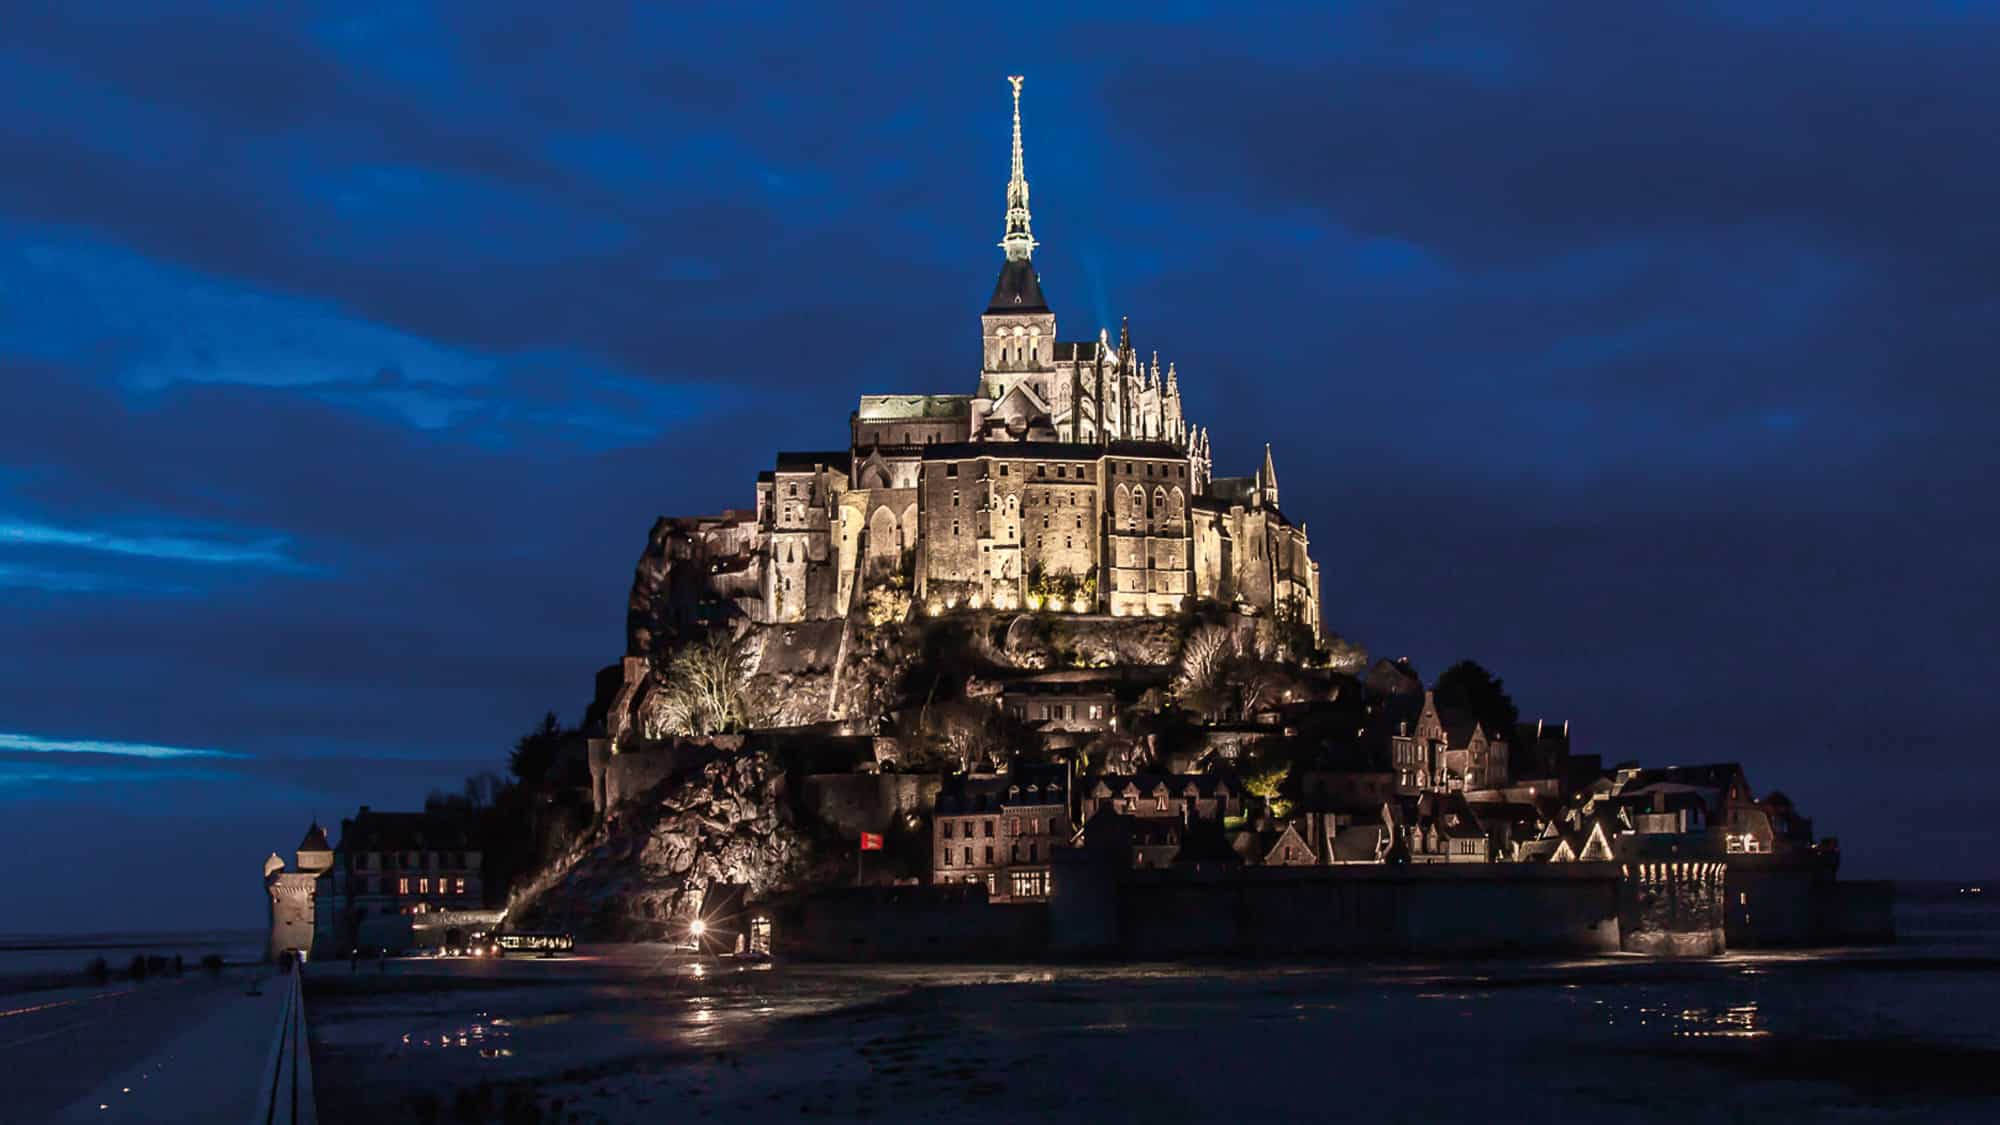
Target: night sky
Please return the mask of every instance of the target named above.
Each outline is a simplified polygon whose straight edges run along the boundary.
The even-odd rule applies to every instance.
[[[608,5],[482,4],[425,15],[291,19],[260,5],[183,4],[104,19],[56,5],[13,5],[0,50],[0,728],[0,931],[261,925],[260,860],[362,804],[404,808],[487,767],[547,708],[579,719],[597,669],[621,656],[625,593],[652,518],[745,506],[776,449],[838,448],[861,392],[973,390],[979,314],[1001,261],[1010,72],[1021,74],[1039,270],[1064,338],[1091,338],[1129,313],[1136,344],[1176,362],[1192,418],[1210,427],[1218,475],[1249,473],[1272,442],[1287,514],[1310,523],[1330,628],[1431,675],[1468,656],[1501,673],[1524,715],[1573,720],[1579,750],[1658,764],[1740,760],[1758,792],[1781,787],[1843,845],[1848,875],[1967,877],[1985,870],[2000,776],[1992,755],[2000,340],[2000,14],[1970,5],[1720,4],[1636,23],[1630,6],[1587,3],[1308,15],[1189,3],[1097,12],[1008,4],[854,17],[846,5],[604,17]]]

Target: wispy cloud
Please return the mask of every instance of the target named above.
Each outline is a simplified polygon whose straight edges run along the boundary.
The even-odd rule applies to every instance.
[[[95,754],[154,759],[205,758],[243,759],[251,756],[242,753],[208,748],[175,747],[120,741],[57,738],[17,733],[0,732],[0,751],[64,754]]]
[[[49,546],[171,561],[226,565],[242,565],[295,569],[300,565],[285,553],[283,538],[273,537],[245,544],[175,535],[133,535],[104,530],[63,528],[41,523],[0,517],[0,545]]]
[[[164,583],[118,575],[93,573],[86,571],[40,567],[29,567],[0,563],[0,586],[32,589],[55,593],[97,593],[123,591],[135,591],[163,594],[189,594],[197,592],[195,587],[182,584]]]

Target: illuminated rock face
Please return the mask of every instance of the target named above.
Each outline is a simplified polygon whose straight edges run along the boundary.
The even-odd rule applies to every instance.
[[[649,793],[609,812],[563,859],[525,886],[510,909],[510,917],[574,930],[580,937],[604,939],[657,936],[678,937],[711,884],[741,884],[754,899],[789,885],[798,877],[805,852],[802,839],[788,819],[782,767],[766,753],[737,753],[688,764]]]
[[[665,640],[717,619],[786,624],[843,618],[862,604],[871,586],[900,578],[924,613],[976,608],[1042,608],[1125,617],[1170,615],[1195,598],[1268,614],[1283,605],[1318,632],[1320,581],[1305,529],[1282,513],[1271,450],[1249,477],[1215,478],[1207,433],[1186,418],[1176,366],[1140,352],[1125,324],[1081,341],[1064,341],[1034,265],[1017,86],[1002,268],[980,323],[979,377],[969,393],[865,394],[850,417],[845,448],[779,454],[774,468],[759,475],[754,509],[659,522],[639,566],[631,606],[632,653],[651,653]]]

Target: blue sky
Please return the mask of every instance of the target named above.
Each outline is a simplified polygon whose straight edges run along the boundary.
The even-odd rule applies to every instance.
[[[620,655],[625,587],[653,516],[741,505],[775,449],[837,446],[860,392],[969,389],[979,311],[999,262],[1010,72],[1027,74],[1024,113],[1040,272],[1065,336],[1085,339],[1129,314],[1137,342],[1171,360],[1225,472],[1248,471],[1272,441],[1288,512],[1311,524],[1331,628],[1431,673],[1466,655],[1499,671],[1526,714],[1573,720],[1583,749],[1655,762],[1740,759],[1758,789],[1783,788],[1844,843],[1852,874],[1978,874],[2000,771],[1980,749],[1994,662],[2000,238],[1996,11],[1989,5],[1691,5],[1645,15],[1595,4],[1451,6],[1212,6],[561,11],[532,5],[54,7],[12,14],[0,54],[0,246],[0,855],[8,856],[7,930],[258,923],[257,861],[362,802],[400,807],[489,765],[545,708],[579,716],[596,670]]]

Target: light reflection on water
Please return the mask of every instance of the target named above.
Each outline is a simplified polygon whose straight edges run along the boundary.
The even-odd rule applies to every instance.
[[[1675,1038],[1698,1039],[1718,1038],[1747,1039],[1767,1037],[1771,1033],[1756,1001],[1714,1006],[1615,1003],[1601,999],[1594,1002],[1602,1013],[1606,1024],[1658,1028]]]

